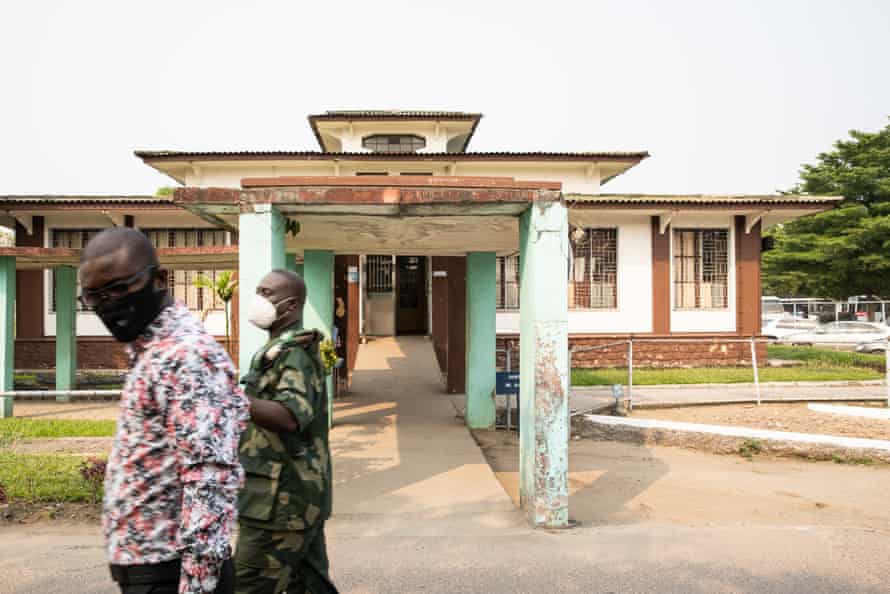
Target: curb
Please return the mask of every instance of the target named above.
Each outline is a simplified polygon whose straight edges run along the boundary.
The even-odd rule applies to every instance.
[[[595,415],[584,415],[573,420],[573,434],[586,438],[608,441],[620,441],[648,445],[672,446],[724,454],[765,453],[786,457],[798,457],[815,460],[855,461],[870,460],[890,464],[890,441],[765,430],[733,426],[721,426],[646,419],[637,419]]]
[[[884,380],[851,380],[846,381],[802,382],[763,382],[759,384],[761,388],[778,387],[881,387],[885,385]],[[690,389],[700,390],[713,389],[754,389],[754,382],[749,383],[709,384],[664,384],[648,385],[634,384],[634,389],[647,390],[667,390]],[[610,389],[611,385],[599,385],[595,386],[571,386],[571,392],[582,392]]]

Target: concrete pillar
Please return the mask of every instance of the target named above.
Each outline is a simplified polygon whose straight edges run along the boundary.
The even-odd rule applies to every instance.
[[[522,216],[520,223],[520,467],[520,503],[534,526],[559,528],[568,526],[568,451],[569,429],[568,403],[569,391],[568,330],[568,226],[566,205],[554,198],[536,201]]]
[[[334,255],[332,251],[326,250],[306,250],[304,254],[304,277],[307,287],[307,299],[304,311],[304,327],[308,329],[317,329],[323,332],[327,339],[331,338],[334,310],[333,288],[334,274]],[[333,415],[333,376],[328,376],[326,380],[329,408],[329,420]]]
[[[238,302],[239,328],[239,366],[241,373],[246,373],[252,357],[268,340],[268,333],[249,323],[247,319],[249,306],[257,285],[263,276],[272,270],[285,268],[285,230],[283,218],[277,208],[268,204],[256,204],[253,212],[239,214],[239,289],[240,294]]]
[[[494,252],[474,252],[467,255],[466,306],[466,369],[467,423],[470,428],[483,429],[493,429],[495,425],[495,402],[494,398],[496,363],[496,256]]]
[[[16,275],[16,262],[15,257],[4,256],[0,258],[0,389],[11,392],[14,388],[14,362],[15,338],[14,333],[15,313]],[[0,418],[13,417],[13,398],[3,396],[0,400]]]
[[[77,342],[76,319],[77,315],[76,300],[76,268],[69,266],[59,266],[55,270],[56,322],[56,390],[74,390],[76,385],[77,355]],[[60,402],[67,402],[71,399],[67,396],[57,396],[56,400]]]

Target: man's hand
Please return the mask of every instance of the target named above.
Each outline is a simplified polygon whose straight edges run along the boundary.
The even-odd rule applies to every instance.
[[[265,429],[280,433],[297,431],[299,426],[290,410],[279,402],[254,398],[250,398],[250,413],[252,421],[257,425]]]

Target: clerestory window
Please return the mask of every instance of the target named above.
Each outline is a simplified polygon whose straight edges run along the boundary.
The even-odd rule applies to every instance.
[[[412,153],[424,148],[426,146],[426,142],[424,138],[416,135],[396,135],[378,134],[365,137],[362,142],[363,147],[377,153]]]

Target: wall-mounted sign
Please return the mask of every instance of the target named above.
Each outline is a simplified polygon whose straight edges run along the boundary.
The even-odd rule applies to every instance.
[[[352,266],[348,266],[347,277],[348,283],[354,284],[359,282],[359,276],[358,267]]]
[[[433,271],[432,276],[435,278],[446,278],[447,276],[447,271],[443,270],[438,270],[440,271]]]

